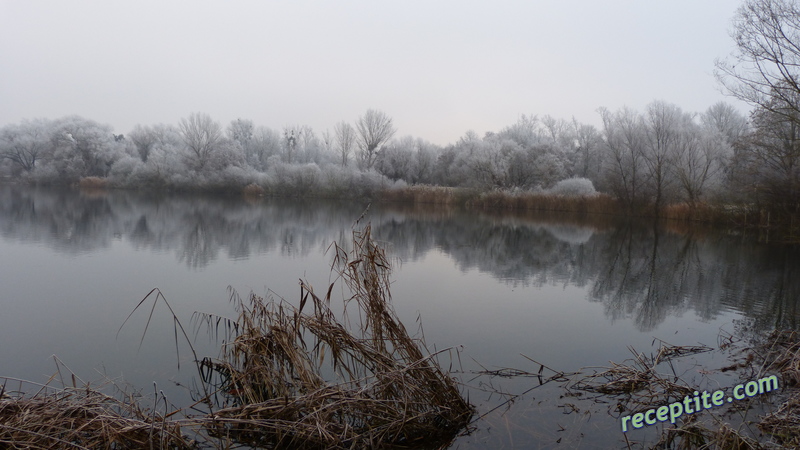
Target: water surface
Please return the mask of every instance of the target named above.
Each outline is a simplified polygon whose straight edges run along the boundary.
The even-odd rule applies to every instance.
[[[613,417],[571,411],[555,385],[536,388],[536,378],[483,377],[474,372],[514,367],[536,373],[540,367],[524,356],[564,372],[630,358],[629,346],[650,351],[655,337],[676,345],[716,344],[720,330],[734,331],[735,323],[746,323],[754,329],[797,328],[800,285],[798,252],[793,247],[760,244],[742,235],[595,218],[485,214],[455,209],[418,208],[400,205],[373,205],[366,217],[376,238],[386,244],[395,262],[393,293],[395,309],[410,330],[417,331],[420,318],[430,348],[460,348],[460,364],[453,366],[481,415],[507,399],[496,392],[520,393],[535,388],[512,404],[474,422],[475,432],[454,442],[457,448],[530,447],[619,445],[623,438]],[[152,289],[158,287],[189,332],[198,332],[193,346],[200,356],[216,356],[219,345],[191,325],[194,311],[234,317],[228,286],[243,295],[252,292],[296,301],[301,277],[322,291],[330,281],[331,242],[348,242],[353,223],[367,205],[363,202],[270,199],[249,202],[239,197],[118,192],[94,193],[0,185],[0,375],[42,382],[58,371],[53,355],[84,381],[110,379],[147,394],[161,389],[178,405],[191,402],[186,387],[194,382],[193,357],[181,338],[176,348],[171,314],[160,304],[149,326],[146,311],[140,310],[119,330],[137,303]],[[710,356],[697,362],[696,372],[720,364]]]

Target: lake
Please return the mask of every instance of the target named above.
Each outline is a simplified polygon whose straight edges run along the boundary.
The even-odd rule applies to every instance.
[[[625,446],[618,420],[601,407],[580,405],[565,397],[557,382],[540,385],[536,376],[506,377],[509,368],[536,374],[541,364],[564,373],[630,359],[629,346],[641,351],[653,351],[654,337],[675,345],[717,345],[721,332],[799,327],[800,254],[795,247],[761,243],[746,234],[597,217],[495,213],[403,205],[372,205],[364,220],[371,223],[374,236],[386,246],[394,263],[392,293],[395,311],[412,333],[421,328],[430,349],[456,348],[459,352],[452,369],[478,410],[471,434],[457,438],[453,448]],[[218,356],[219,347],[202,326],[193,326],[194,311],[235,318],[228,286],[243,297],[251,293],[298,302],[300,278],[323,291],[330,281],[331,242],[349,242],[353,224],[368,205],[363,201],[280,199],[249,200],[236,196],[143,193],[124,191],[95,192],[0,185],[0,376],[45,383],[54,374],[70,385],[68,373],[95,384],[112,382],[144,396],[162,390],[176,406],[191,404],[189,389],[197,381],[191,351],[182,336],[176,340],[172,314],[159,302],[148,325],[149,302],[126,319],[149,291],[158,287],[190,336],[197,356]],[[717,354],[694,355],[683,376],[689,381],[725,364]],[[738,383],[730,374],[714,378],[725,387]],[[627,434],[631,440],[644,439],[645,431]]]

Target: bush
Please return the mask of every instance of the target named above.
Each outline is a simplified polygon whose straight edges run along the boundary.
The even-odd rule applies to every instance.
[[[243,190],[243,194],[246,196],[261,196],[265,195],[265,191],[262,187],[255,183],[251,183],[246,186]]]
[[[568,178],[560,181],[547,191],[552,195],[557,195],[571,197],[588,197],[597,195],[597,192],[594,187],[592,181],[586,178]]]

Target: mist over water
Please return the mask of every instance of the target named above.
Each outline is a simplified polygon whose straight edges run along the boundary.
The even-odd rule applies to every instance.
[[[716,344],[720,328],[732,331],[736,323],[748,322],[754,329],[798,328],[799,262],[797,248],[754,243],[745,236],[694,230],[670,231],[661,225],[599,218],[517,215],[482,215],[473,211],[412,207],[405,205],[372,205],[365,219],[371,222],[375,237],[386,245],[395,262],[393,304],[409,330],[423,329],[429,348],[461,347],[461,363],[456,372],[468,386],[474,369],[506,367],[535,371],[539,368],[520,354],[563,371],[630,358],[627,346],[650,350],[654,336],[675,345]],[[330,281],[331,242],[348,243],[353,222],[361,215],[367,203],[349,201],[268,199],[251,203],[238,196],[149,194],[124,191],[90,193],[68,190],[0,186],[0,341],[0,375],[42,382],[55,372],[54,354],[86,382],[109,376],[151,393],[154,381],[178,406],[190,400],[185,388],[194,376],[191,353],[182,341],[176,350],[172,319],[160,305],[139,348],[148,313],[139,311],[120,332],[119,328],[138,302],[155,286],[163,292],[184,325],[197,335],[194,344],[200,356],[217,356],[220,345],[192,326],[192,313],[196,311],[234,317],[228,285],[244,296],[251,291],[296,302],[300,277],[322,291]],[[552,399],[548,405],[509,411],[511,422],[525,431],[505,433],[520,442],[556,440],[557,390],[544,388],[535,392],[538,399]],[[492,431],[494,416],[489,416],[474,434],[458,441],[463,448],[489,448],[505,439]],[[604,439],[617,439],[614,419],[597,419]],[[482,412],[497,401],[474,389],[470,398]],[[504,380],[504,388],[526,390],[535,379]]]

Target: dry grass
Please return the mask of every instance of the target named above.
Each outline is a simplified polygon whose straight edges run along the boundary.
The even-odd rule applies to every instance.
[[[758,424],[758,428],[762,431],[771,435],[779,442],[788,448],[800,448],[800,395],[794,395],[780,406],[778,410],[763,417]]]
[[[506,210],[547,212],[551,211],[602,214],[621,214],[621,210],[617,201],[611,196],[604,194],[581,197],[556,195],[522,191],[518,192],[498,190],[483,192],[460,188],[453,188],[438,186],[416,185],[398,189],[384,190],[380,199],[387,202],[402,202],[420,204],[433,204],[443,206],[465,206],[472,209],[478,209],[486,211],[502,211]]]
[[[783,381],[783,386],[794,387],[800,387],[800,333],[792,330],[784,330],[782,331],[774,331],[766,339],[767,344],[762,345],[761,349],[756,349],[761,361],[768,364],[766,368],[779,372]]]
[[[109,185],[108,179],[99,177],[84,177],[79,180],[78,185],[81,189],[106,189]]]
[[[672,203],[663,208],[661,215],[667,219],[679,221],[714,223],[718,223],[727,219],[725,209],[705,203],[698,203],[694,205],[687,203]]]
[[[261,197],[265,195],[265,189],[259,185],[255,184],[256,183],[251,183],[244,187],[242,191],[243,195],[247,197]]]
[[[782,386],[789,391],[789,397],[777,410],[761,418],[757,426],[760,430],[773,436],[780,444],[790,448],[800,448],[800,389],[800,336],[799,332],[791,330],[782,330],[771,333],[762,345],[756,346],[753,351],[758,357],[748,359],[753,363],[772,371],[778,372],[783,380]]]
[[[421,340],[411,338],[391,307],[389,287],[390,264],[383,250],[372,241],[370,226],[354,234],[353,250],[349,253],[337,245],[333,247],[335,254],[334,269],[337,277],[320,298],[307,283],[301,281],[301,301],[297,308],[283,301],[267,301],[252,294],[247,304],[234,294],[232,299],[240,313],[236,322],[227,324],[233,333],[221,360],[204,362],[219,378],[220,389],[233,397],[234,405],[217,411],[203,422],[211,436],[228,438],[249,445],[289,448],[374,448],[389,445],[438,447],[448,443],[465,427],[473,413],[472,407],[462,398],[457,385],[437,364],[436,355],[428,355]],[[352,307],[339,320],[331,309],[331,293],[341,280],[351,292],[344,302]]]
[[[650,448],[657,449],[673,449],[677,450],[708,449],[743,450],[757,450],[775,447],[766,447],[751,437],[746,436],[726,424],[722,424],[719,428],[711,429],[697,422],[691,421],[675,428],[665,428],[658,442]]]
[[[634,409],[666,404],[670,399],[681,398],[692,393],[693,389],[684,384],[677,382],[674,377],[666,376],[658,373],[656,368],[660,363],[668,361],[675,357],[709,351],[709,347],[699,346],[694,347],[674,346],[662,342],[656,355],[647,356],[629,348],[634,358],[621,364],[611,362],[611,366],[581,377],[578,381],[571,385],[570,388],[614,396],[628,395],[628,400]]]
[[[742,422],[738,430],[722,418],[726,413],[722,410],[705,417],[696,414],[682,415],[679,425],[662,427],[658,442],[647,448],[694,449],[737,449],[800,448],[800,354],[800,332],[788,331],[777,331],[747,347],[735,351],[735,364],[720,368],[719,372],[737,370],[741,380],[755,379],[771,372],[779,372],[783,380],[781,392],[775,394],[786,399],[777,409],[754,420],[746,420],[744,416],[755,405],[751,402],[730,405],[731,418],[737,418]],[[648,356],[632,351],[635,357],[622,364],[615,364],[587,375],[582,370],[576,381],[567,384],[565,388],[594,392],[600,395],[593,400],[601,404],[610,402],[609,414],[626,415],[663,405],[691,394],[696,388],[688,385],[674,373],[658,374],[655,369],[658,364],[688,355],[712,350],[704,346],[674,346],[661,342],[657,354]],[[731,349],[732,336],[723,341],[719,349]],[[762,435],[752,429],[747,423],[755,424]]]
[[[11,381],[3,379],[4,383],[0,392],[0,448],[51,449],[180,449],[193,448],[193,442],[182,435],[180,425],[152,412],[143,409],[131,398],[120,399],[106,395],[95,389],[81,388],[54,389],[46,387],[33,396],[26,396],[16,392],[5,392],[5,386]]]
[[[495,209],[506,210],[551,211],[573,212],[584,214],[588,213],[595,214],[620,214],[621,210],[618,202],[611,196],[604,194],[598,194],[593,196],[579,197],[555,195],[527,192],[514,193],[501,191],[492,191],[475,196],[467,202],[467,206],[474,209],[491,210]]]

